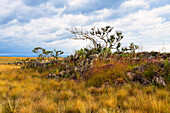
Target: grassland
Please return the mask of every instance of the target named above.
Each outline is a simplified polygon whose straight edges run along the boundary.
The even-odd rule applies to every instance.
[[[13,63],[17,61],[26,60],[28,58],[30,58],[30,57],[0,57],[0,63]],[[35,57],[31,57],[33,59],[37,58]]]
[[[118,112],[135,113],[168,113],[170,110],[170,99],[169,86],[162,88],[151,86],[142,86],[138,84],[128,84],[120,86],[115,87],[107,85],[103,85],[98,88],[91,86],[86,85],[85,81],[63,80],[50,79],[46,79],[45,76],[50,73],[44,71],[43,73],[39,73],[37,70],[31,69],[21,69],[20,66],[10,65],[0,65],[0,112],[5,113],[114,113]],[[102,76],[101,74],[97,76]],[[118,71],[118,68],[115,70]]]
[[[4,57],[0,56],[0,64],[12,63],[17,62],[28,59],[36,59],[36,57]],[[60,57],[59,57],[60,60],[64,58]],[[53,57],[49,58],[52,59],[52,58]]]

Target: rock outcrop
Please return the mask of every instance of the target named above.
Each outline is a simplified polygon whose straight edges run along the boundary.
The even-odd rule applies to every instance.
[[[133,82],[138,82],[143,85],[150,85],[152,83],[156,83],[157,85],[166,86],[165,80],[164,79],[161,74],[154,70],[149,70],[150,69],[150,65],[153,64],[157,66],[158,66],[163,69],[164,67],[164,63],[160,61],[152,61],[150,62],[149,62],[145,65],[141,65],[132,69],[131,72],[129,72],[126,74],[129,80]],[[149,80],[147,80],[147,76],[146,78],[144,72],[147,71],[148,69],[150,72],[150,76]]]

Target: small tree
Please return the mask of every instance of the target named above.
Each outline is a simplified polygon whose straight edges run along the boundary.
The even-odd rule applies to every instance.
[[[88,31],[83,29],[74,28],[68,29],[69,31],[75,35],[75,38],[72,39],[88,40],[90,40],[93,44],[94,48],[100,47],[97,45],[101,45],[101,40],[105,45],[104,47],[107,51],[109,48],[109,52],[112,49],[116,49],[120,48],[120,42],[123,38],[122,32],[120,31],[115,31],[113,34],[113,27],[109,26],[105,26],[107,27],[101,27],[103,28],[94,27],[90,29],[92,30]],[[117,47],[114,47],[115,46]]]
[[[136,59],[136,55],[135,51],[139,48],[139,46],[134,44],[135,43],[131,43],[129,47],[129,49],[131,52],[133,56],[135,56]]]
[[[45,55],[48,59],[49,62],[49,59],[50,55],[54,52],[52,51],[43,51],[43,55],[44,53]]]
[[[46,50],[44,48],[40,47],[35,47],[32,51],[32,52],[37,54],[40,61],[41,59],[42,61],[43,56],[44,58],[43,54]]]
[[[51,53],[52,58],[53,56],[55,60],[56,59],[57,60],[59,55],[63,54],[64,52],[60,50],[59,51],[55,50],[53,51],[55,52]]]

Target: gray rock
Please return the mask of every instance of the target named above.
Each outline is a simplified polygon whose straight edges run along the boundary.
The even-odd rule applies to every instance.
[[[76,71],[80,70],[76,67],[73,69]]]
[[[163,54],[162,57],[164,60],[168,58],[169,57],[165,54]]]
[[[147,66],[145,65],[141,65],[132,69],[132,72],[137,71],[144,72],[145,69],[147,69]]]
[[[156,57],[155,56],[151,56],[147,59],[151,60],[152,59],[156,59]]]
[[[155,83],[163,86],[166,86],[166,84],[163,78],[158,72],[154,71],[154,74],[153,81],[157,82]]]
[[[58,76],[63,77],[66,72],[64,70],[62,71],[58,74]]]
[[[135,73],[130,72],[126,72],[128,73],[126,74],[129,79],[132,80],[133,80],[133,78],[135,75]]]
[[[144,76],[134,73],[128,72],[127,75],[129,79],[133,82],[138,82],[143,85],[151,85],[151,82],[143,77]]]
[[[50,74],[47,76],[45,77],[49,79],[50,78],[55,78],[57,76],[54,74]]]

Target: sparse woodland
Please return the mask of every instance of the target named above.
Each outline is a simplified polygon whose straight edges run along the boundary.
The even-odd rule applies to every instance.
[[[90,30],[72,28],[67,30],[76,36],[72,39],[81,40],[87,40],[91,42],[92,46],[88,48],[83,48],[74,52],[74,54],[62,59],[58,57],[64,53],[62,50],[57,50],[49,51],[41,47],[37,47],[32,50],[33,53],[37,54],[37,59],[33,59],[29,58],[15,63],[8,63],[11,65],[0,65],[0,112],[5,113],[118,113],[116,112],[125,113],[168,113],[170,110],[170,97],[169,93],[170,87],[170,53],[150,52],[136,52],[139,46],[133,43],[131,43],[127,48],[120,44],[124,37],[122,31],[114,31],[114,28],[110,26],[100,28],[94,27]]]

